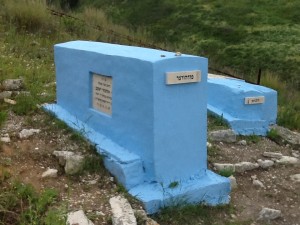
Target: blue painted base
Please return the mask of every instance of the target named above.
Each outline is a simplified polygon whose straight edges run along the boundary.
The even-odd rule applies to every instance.
[[[217,205],[228,204],[230,200],[230,183],[229,179],[216,174],[211,171],[207,170],[206,171],[205,175],[200,177],[196,177],[193,179],[186,181],[178,181],[178,185],[174,187],[164,187],[160,184],[156,183],[151,184],[147,183],[137,186],[128,191],[129,193],[137,198],[143,202],[145,209],[148,214],[152,214],[158,212],[162,208],[169,206],[181,206],[187,204],[195,204],[200,203],[213,206]]]
[[[208,77],[208,102],[207,107],[210,112],[219,116],[222,116],[229,124],[235,133],[243,135],[261,135],[265,136],[269,130],[269,126],[276,123],[277,111],[277,92],[269,88],[257,85],[247,83],[243,80],[218,77],[214,78]],[[262,95],[265,99],[265,102],[261,104],[245,104],[245,97],[257,97]]]
[[[191,203],[204,203],[210,205],[227,204],[230,199],[230,183],[229,179],[218,175],[206,169],[203,176],[196,176],[184,181],[177,180],[174,188],[164,187],[156,182],[150,183],[145,183],[145,180],[142,161],[139,156],[116,144],[101,134],[100,134],[91,128],[85,123],[79,120],[57,104],[48,104],[43,106],[45,110],[53,114],[59,119],[63,121],[70,127],[79,132],[93,144],[96,146],[98,152],[104,156],[104,163],[106,167],[118,180],[121,184],[125,186],[129,193],[143,202],[147,213],[152,214],[158,212],[160,208],[172,205]]]

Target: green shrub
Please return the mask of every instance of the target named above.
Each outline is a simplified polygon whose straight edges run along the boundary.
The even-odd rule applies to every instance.
[[[271,139],[272,140],[277,140],[279,137],[280,139],[280,137],[277,130],[272,128],[273,129],[270,129],[267,133],[267,137]]]
[[[234,174],[234,169],[230,168],[226,168],[224,169],[219,171],[219,173],[220,175],[225,177],[229,177]]]
[[[31,113],[37,109],[37,103],[38,103],[37,99],[30,95],[20,95],[18,96],[17,96],[16,100],[17,104],[12,107],[13,112],[17,114],[18,115],[27,115]]]

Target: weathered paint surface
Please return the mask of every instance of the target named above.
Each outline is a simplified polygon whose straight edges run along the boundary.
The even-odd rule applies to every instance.
[[[53,113],[73,128],[78,130],[97,146],[98,151],[105,155],[105,165],[129,191],[130,193],[143,201],[149,213],[157,212],[160,207],[171,204],[171,199],[185,196],[189,198],[188,202],[198,202],[203,201],[213,205],[225,203],[229,201],[230,184],[228,179],[219,176],[207,170],[206,134],[207,124],[207,58],[188,55],[175,56],[175,53],[137,47],[80,41],[74,41],[55,45],[55,59],[57,82],[57,104],[46,105],[45,109]],[[182,83],[174,85],[168,85],[166,81],[167,72],[198,71],[202,78],[197,82]],[[110,80],[96,85],[93,80],[98,81],[106,77]],[[179,186],[174,189],[168,187],[171,182],[177,182]],[[101,75],[101,79],[94,79],[95,74]]]
[[[247,83],[243,80],[227,78],[220,76],[209,76],[208,81],[208,110],[224,118],[230,125],[237,134],[248,135],[266,135],[270,125],[275,124],[277,116],[277,93],[275,90],[262,86]]]

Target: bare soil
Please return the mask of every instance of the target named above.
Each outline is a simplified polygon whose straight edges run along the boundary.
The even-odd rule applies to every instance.
[[[9,181],[17,180],[31,184],[39,191],[48,188],[56,188],[60,194],[60,200],[64,202],[68,211],[83,209],[95,224],[110,224],[110,213],[109,199],[113,196],[120,194],[120,188],[110,174],[104,170],[94,174],[86,174],[74,177],[66,176],[58,161],[52,154],[54,150],[67,150],[87,154],[89,150],[89,144],[85,142],[72,138],[72,133],[58,126],[56,120],[43,112],[39,112],[34,115],[21,117],[11,113],[7,121],[1,129],[0,134],[8,133],[11,139],[11,143],[0,143],[0,166],[9,171],[11,175]],[[249,221],[249,224],[278,224],[295,225],[300,224],[300,183],[296,183],[290,180],[290,175],[300,173],[300,166],[290,166],[276,165],[268,169],[256,169],[252,171],[233,175],[237,178],[238,187],[231,192],[231,204],[235,210],[229,214],[226,211],[216,224],[223,224],[228,220],[233,224],[239,224],[239,222]],[[244,161],[255,162],[259,159],[264,159],[262,153],[266,151],[280,152],[291,157],[293,148],[286,146],[280,146],[266,138],[262,138],[256,143],[248,142],[246,146],[237,144],[213,143],[216,149],[209,157],[209,167],[213,169],[212,163],[236,163]],[[256,221],[259,213],[263,207],[282,210],[282,217],[272,221]],[[21,140],[18,136],[19,132],[26,128],[32,128],[41,129],[41,132],[25,140]],[[48,167],[59,169],[58,178],[41,179],[42,174]],[[265,188],[258,188],[253,185],[251,176],[255,176],[264,184]],[[133,208],[140,209],[139,204],[133,204]]]

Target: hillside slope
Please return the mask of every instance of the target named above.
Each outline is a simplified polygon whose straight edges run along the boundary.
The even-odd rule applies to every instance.
[[[224,69],[229,69],[248,79],[254,79],[259,69],[277,74],[284,80],[294,84],[296,88],[300,89],[300,59],[299,55],[300,43],[300,5],[298,0],[285,1],[281,0],[277,1],[265,0],[244,1],[234,0],[230,1],[220,0],[207,1],[203,0],[193,0],[189,1],[177,0],[154,0],[139,1],[135,0],[127,1],[115,0],[111,1],[105,0],[88,0],[81,3],[102,8],[117,23],[136,28],[141,27],[145,28],[151,32],[155,40],[173,44],[179,50],[208,57],[210,61],[211,66]]]

